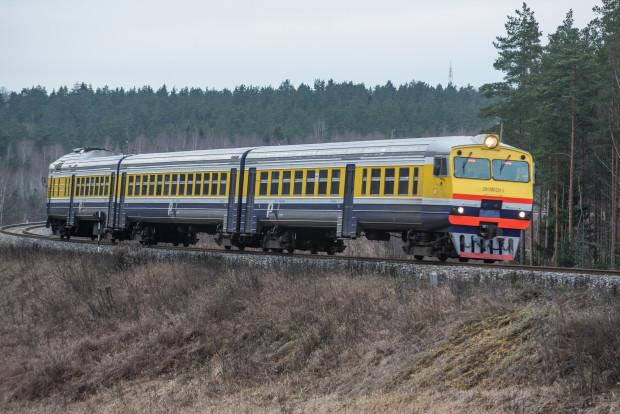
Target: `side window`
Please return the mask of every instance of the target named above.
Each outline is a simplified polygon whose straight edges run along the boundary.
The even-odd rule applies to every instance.
[[[179,195],[181,197],[185,196],[186,184],[186,174],[180,174],[179,177],[179,191],[178,189]]]
[[[441,176],[448,176],[447,159],[446,157],[435,157],[434,160],[433,171],[433,175],[438,177]]]
[[[318,196],[322,196],[327,195],[328,174],[328,170],[319,170]]]
[[[390,196],[394,195],[394,189],[395,169],[393,168],[387,168],[385,169],[384,190],[384,195],[386,196]]]
[[[381,168],[374,168],[370,170],[372,171],[371,172],[370,194],[371,195],[380,195],[381,172]]]
[[[410,169],[408,168],[400,168],[399,170],[399,174],[398,195],[401,196],[408,196],[409,174]]]
[[[303,171],[297,170],[296,172],[295,170],[294,181],[294,195],[302,195],[303,179]]]
[[[413,182],[412,195],[417,195],[418,193],[418,167],[414,168],[414,175]]]
[[[134,186],[134,182],[135,178],[133,175],[129,175],[128,178],[127,192],[126,195],[129,196],[133,196]],[[90,197],[91,193],[91,181],[89,177],[88,181],[89,189],[88,193]]]
[[[306,184],[306,193],[305,191],[306,196],[312,196],[314,195],[315,185],[315,178],[316,172],[313,170],[309,170],[307,171]]]
[[[212,173],[211,182],[211,188],[210,195],[213,196],[217,196],[218,194],[217,189],[218,191],[218,187],[219,173]]]
[[[280,172],[278,171],[272,171],[271,174],[270,192],[270,196],[277,196],[278,194],[279,182],[279,178]]]
[[[268,172],[266,171],[261,171],[259,177],[260,181],[259,190],[259,196],[265,196],[267,195],[268,185]]]
[[[145,174],[146,175],[142,175],[141,184],[141,196],[145,197],[149,195],[149,175]]]
[[[282,181],[282,196],[289,196],[290,194],[291,180],[291,171],[283,171],[282,176],[283,174]]]
[[[178,183],[179,179],[179,175],[177,174],[172,174],[171,185],[171,190],[170,195],[172,196],[176,196],[177,194]]]
[[[193,196],[194,194],[194,174],[188,174],[187,177],[187,191],[186,195],[189,196]]]
[[[164,184],[163,195],[165,196],[169,196],[170,194],[170,181],[171,175],[169,174],[165,174],[164,180]]]
[[[163,179],[162,174],[157,174],[156,178],[157,182],[156,188],[156,192],[154,195],[158,196],[158,197],[162,195],[163,181]]]
[[[221,173],[220,179],[219,194],[220,196],[224,196],[226,195],[227,179],[228,173]]]
[[[210,181],[210,173],[204,173],[203,178],[202,194],[203,196],[207,196],[209,195]]]
[[[364,196],[366,195],[367,189],[367,173],[368,169],[366,168],[365,167],[362,171],[362,178],[361,195]]]
[[[336,196],[340,194],[340,174],[342,172],[338,169],[332,169],[331,172],[331,180],[330,191],[330,195],[336,195]]]
[[[136,196],[140,196],[141,186],[141,176],[139,175],[138,174],[135,178],[135,184],[134,195]]]

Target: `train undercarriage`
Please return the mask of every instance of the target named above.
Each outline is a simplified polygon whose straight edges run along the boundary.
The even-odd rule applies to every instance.
[[[284,252],[305,251],[315,254],[322,252],[332,255],[344,252],[346,248],[343,238],[338,237],[334,229],[314,228],[264,227],[256,234],[227,233],[222,230],[222,226],[166,223],[154,223],[138,221],[129,223],[126,230],[104,228],[104,218],[93,221],[89,220],[75,220],[74,226],[67,226],[66,221],[49,217],[48,224],[54,234],[67,239],[73,236],[112,241],[133,240],[147,246],[162,243],[170,243],[176,246],[181,245],[186,247],[198,243],[197,233],[205,233],[213,235],[216,243],[228,250],[234,247],[239,249],[254,248],[280,253]],[[434,257],[443,262],[452,257],[466,263],[470,258],[480,259],[487,263],[491,263],[497,260],[509,260],[513,258],[519,241],[518,237],[504,237],[500,229],[483,226],[477,229],[477,233],[424,232],[412,230],[400,232],[400,237],[404,244],[402,248],[405,253],[412,256],[417,260]],[[387,241],[394,236],[394,232],[379,230],[370,230],[361,232],[370,241]]]

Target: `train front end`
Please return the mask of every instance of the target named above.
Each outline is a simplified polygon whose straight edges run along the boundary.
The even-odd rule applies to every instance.
[[[480,259],[488,262],[514,260],[519,244],[521,232],[529,227],[532,217],[534,166],[531,155],[527,152],[500,144],[498,135],[485,135],[481,145],[470,145],[454,147],[451,151],[450,156],[452,175],[452,207],[449,217],[451,228],[450,235],[453,245],[462,261],[469,259]]]

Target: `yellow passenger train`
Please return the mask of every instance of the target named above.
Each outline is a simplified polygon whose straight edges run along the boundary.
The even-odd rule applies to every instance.
[[[478,135],[303,145],[297,145],[131,155],[116,154],[105,150],[88,148],[74,150],[50,165],[47,204],[48,224],[59,237],[103,237],[112,241],[132,239],[148,245],[163,242],[187,245],[197,243],[197,233],[214,234],[216,241],[227,249],[252,247],[280,252],[302,250],[332,254],[345,251],[344,241],[362,236],[372,240],[387,240],[395,235],[402,238],[405,251],[418,259],[426,257],[491,260],[513,260],[518,245],[521,231],[529,226],[532,208],[534,166],[529,153],[500,143],[497,135]]]

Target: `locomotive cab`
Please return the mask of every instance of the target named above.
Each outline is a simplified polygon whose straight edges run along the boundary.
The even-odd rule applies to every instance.
[[[509,146],[501,145],[497,135],[485,135],[481,145],[471,145],[455,147],[451,150],[449,159],[451,168],[452,192],[452,208],[449,216],[451,240],[458,257],[464,261],[470,258],[481,259],[490,262],[497,260],[513,260],[517,250],[522,230],[528,229],[531,220],[534,170],[531,155],[525,152]]]

